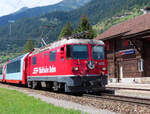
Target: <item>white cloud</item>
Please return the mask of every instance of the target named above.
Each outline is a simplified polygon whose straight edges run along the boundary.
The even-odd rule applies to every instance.
[[[39,6],[45,6],[54,4],[59,2],[63,0],[0,0],[0,16],[6,15],[14,12],[18,10],[23,7],[27,7],[31,8]]]

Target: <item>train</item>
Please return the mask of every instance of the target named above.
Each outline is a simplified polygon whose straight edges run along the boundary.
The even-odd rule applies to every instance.
[[[57,41],[47,45],[46,46],[41,48],[37,48],[30,52],[8,61],[3,65],[2,74],[0,77],[0,82],[7,83],[21,84],[33,89],[40,88],[44,86],[50,90],[57,91],[61,91],[69,93],[74,93],[95,92],[99,92],[105,89],[105,86],[107,83],[108,74],[107,69],[107,62],[105,54],[105,45],[103,41],[90,39],[62,39],[64,40]]]

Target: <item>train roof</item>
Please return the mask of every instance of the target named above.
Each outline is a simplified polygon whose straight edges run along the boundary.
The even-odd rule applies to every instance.
[[[9,61],[9,63],[16,62],[14,61],[20,60],[29,54],[30,53],[26,53],[26,54],[21,55]]]
[[[104,42],[100,40],[95,40],[91,39],[93,40],[89,39],[62,39],[64,40],[57,41],[53,43],[47,45],[47,46],[40,48],[34,48],[36,49],[32,52],[33,53],[29,55],[31,56],[41,52],[45,51],[49,49],[52,49],[58,47],[62,45],[69,44],[89,44],[100,45],[104,45]]]

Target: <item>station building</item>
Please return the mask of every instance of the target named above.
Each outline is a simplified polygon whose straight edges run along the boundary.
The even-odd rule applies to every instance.
[[[150,84],[150,14],[148,10],[147,13],[144,14],[136,17],[132,19],[113,26],[109,29],[103,33],[98,36],[97,39],[102,40],[105,42],[106,46],[106,54],[108,62],[109,82],[116,83],[116,82],[127,83],[146,83]]]

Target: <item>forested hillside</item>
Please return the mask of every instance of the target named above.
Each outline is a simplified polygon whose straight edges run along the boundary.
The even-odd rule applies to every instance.
[[[136,17],[137,16],[141,15],[144,13],[139,9],[133,9],[133,10],[129,12],[129,11],[126,12],[116,16],[106,19],[103,21],[98,22],[96,25],[93,25],[93,29],[94,29],[97,35],[98,35],[103,32],[110,28],[110,27],[114,25],[125,21]]]
[[[92,0],[63,0],[62,2],[52,5],[40,7],[33,8],[29,8],[25,7],[21,9],[15,13],[1,17],[0,18],[0,26],[8,23],[9,20],[16,20],[26,18],[37,16],[40,16],[51,12],[58,11],[70,11],[74,9],[76,9],[82,6]]]
[[[131,13],[127,16],[135,15],[135,16],[140,14],[140,9],[146,7],[144,6],[150,5],[150,1],[148,0],[92,0],[91,2],[80,8],[69,12],[62,12],[58,11],[46,14],[42,16],[38,17],[25,18],[17,21],[16,22],[12,24],[12,26],[11,37],[9,34],[9,25],[4,26],[0,28],[0,42],[1,40],[0,50],[16,51],[20,51],[18,47],[22,47],[27,40],[28,38],[33,39],[36,44],[36,46],[40,45],[40,38],[43,37],[47,37],[46,42],[49,43],[57,39],[61,29],[66,22],[68,21],[72,24],[74,28],[78,26],[79,21],[82,14],[86,14],[92,25],[98,25],[94,27],[98,32],[102,32],[112,25],[122,21],[116,21],[113,17],[127,13]],[[105,27],[105,23],[106,25],[108,21],[110,25]],[[102,23],[103,28],[98,28],[101,27]],[[115,23],[112,22],[115,21]],[[128,19],[130,18],[125,18]]]

